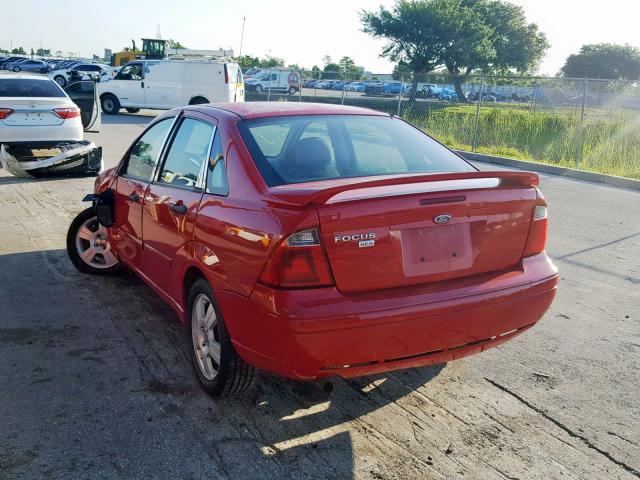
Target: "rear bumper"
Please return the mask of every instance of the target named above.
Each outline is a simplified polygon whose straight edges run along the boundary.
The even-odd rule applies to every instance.
[[[91,141],[42,141],[38,142],[22,142],[0,143],[0,165],[15,176],[26,177],[93,175],[102,170],[102,147],[96,147]],[[33,151],[42,152],[42,156],[35,156]],[[48,153],[44,153],[48,150],[52,151]]]
[[[258,286],[249,299],[230,292],[218,292],[218,298],[236,349],[244,360],[261,369],[294,379],[310,379],[334,375],[348,377],[445,362],[483,351],[500,344],[527,330],[543,316],[555,296],[557,281],[557,270],[544,253],[524,260],[520,269],[429,285],[351,295],[345,295],[333,288],[287,291]]]

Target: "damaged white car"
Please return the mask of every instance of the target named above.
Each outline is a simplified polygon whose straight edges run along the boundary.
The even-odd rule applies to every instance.
[[[64,90],[52,80],[44,76],[9,75],[0,77],[0,162],[5,169],[16,176],[38,177],[52,175],[96,175],[102,168],[102,150],[91,142],[82,139],[84,131],[96,131],[99,126],[100,112],[93,81],[82,81],[71,84]]]

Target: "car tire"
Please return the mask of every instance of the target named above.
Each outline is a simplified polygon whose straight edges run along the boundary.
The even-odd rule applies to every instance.
[[[130,113],[134,114],[139,112],[140,110],[140,108],[137,108],[127,107],[125,108],[128,113]]]
[[[297,91],[297,89],[295,87],[291,86],[288,91],[290,95],[294,95]]]
[[[13,69],[14,73],[15,71],[16,73],[21,71],[21,68],[19,66],[15,66]]]
[[[110,94],[106,94],[101,97],[101,103],[102,111],[108,114],[118,114],[121,108],[120,104],[118,100],[114,95]]]
[[[257,375],[256,369],[242,360],[235,350],[232,343],[220,310],[217,304],[211,287],[207,281],[201,278],[195,281],[189,290],[187,300],[187,312],[188,324],[186,330],[191,352],[192,362],[198,378],[204,390],[212,396],[232,396],[240,394],[250,388],[255,382]]]
[[[57,75],[54,77],[54,81],[62,88],[66,87],[67,81],[65,77],[61,75]]]
[[[208,99],[205,98],[200,96],[198,96],[193,98],[192,98],[189,103],[189,105],[199,105],[209,103]]]
[[[263,91],[263,87],[260,85],[256,85],[255,89],[256,93],[262,93]]]
[[[106,228],[99,224],[94,207],[89,207],[77,215],[72,222],[68,230],[66,242],[67,252],[71,261],[78,270],[83,273],[101,275],[118,273],[123,270],[123,266],[111,251],[108,241]]]

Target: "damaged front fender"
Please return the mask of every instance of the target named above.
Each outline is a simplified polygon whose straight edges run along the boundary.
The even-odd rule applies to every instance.
[[[102,147],[98,147],[91,141],[59,141],[52,142],[14,143],[0,145],[0,162],[7,171],[16,176],[21,177],[68,176],[75,176],[94,175],[99,173],[103,168],[102,153]]]

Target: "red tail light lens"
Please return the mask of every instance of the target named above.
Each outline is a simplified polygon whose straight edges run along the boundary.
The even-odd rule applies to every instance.
[[[0,108],[0,120],[5,119],[13,113],[13,111],[12,109],[4,108]]]
[[[525,249],[523,256],[526,257],[538,254],[544,251],[546,245],[548,221],[547,205],[536,205],[532,217],[532,221]]]
[[[293,234],[281,243],[276,249],[269,260],[261,277],[261,282],[268,285],[283,288],[297,288],[324,287],[333,285],[333,280],[325,253],[320,241],[317,229],[310,229]]]
[[[64,119],[68,119],[78,117],[80,116],[80,110],[76,107],[72,107],[70,108],[64,108],[54,109],[53,111],[59,118]]]

